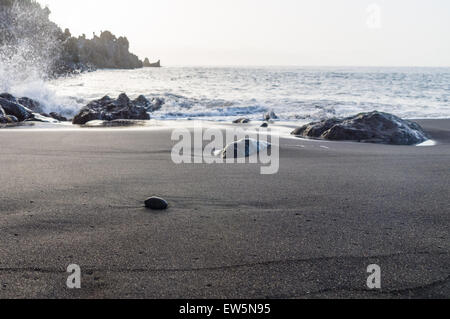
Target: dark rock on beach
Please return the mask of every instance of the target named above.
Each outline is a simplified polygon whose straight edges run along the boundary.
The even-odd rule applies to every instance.
[[[26,107],[32,111],[36,113],[38,113],[42,114],[44,111],[40,103],[34,100],[27,97],[23,97],[18,99],[18,103]]]
[[[6,114],[2,107],[0,107],[0,123],[2,124],[11,123],[11,121]]]
[[[262,151],[271,148],[271,144],[266,142],[257,140],[250,138],[245,138],[234,142],[228,145],[221,151],[219,155],[224,159],[231,158],[240,158],[249,157],[255,154],[259,154]]]
[[[147,208],[154,210],[163,210],[167,209],[169,205],[167,201],[161,198],[157,197],[149,197],[145,202],[146,209]]]
[[[265,114],[263,119],[267,121],[279,119],[279,118],[275,113],[274,111],[271,111]]]
[[[1,93],[0,96],[0,98],[2,98],[9,101],[13,102],[18,103],[18,100],[12,95],[8,93]]]
[[[337,141],[349,141],[396,145],[413,145],[421,143],[428,139],[427,135],[421,127],[416,123],[402,119],[394,115],[381,112],[376,111],[368,113],[361,113],[355,116],[342,119],[335,118],[308,124],[293,131],[292,134],[301,137],[323,139]]]
[[[145,96],[141,95],[133,101],[134,104],[138,106],[146,108],[146,109],[150,107],[151,105],[151,103]]]
[[[7,115],[4,110],[0,107],[0,124],[11,124],[18,123],[19,121],[16,117],[11,115]]]
[[[233,121],[234,124],[246,124],[250,123],[250,119],[246,118],[240,118],[238,119]]]
[[[15,116],[11,115],[7,116],[9,120],[13,123],[18,123],[19,121]]]
[[[51,112],[48,116],[59,121],[63,122],[68,121],[68,119],[60,114],[59,114],[55,112]]]
[[[55,112],[48,114],[44,113],[42,105],[38,101],[25,97],[17,98],[8,93],[2,93],[0,96],[0,123],[5,124],[9,123],[30,122],[39,122],[54,123],[60,121],[68,121],[65,117]]]
[[[29,109],[22,105],[16,102],[17,101],[14,97],[10,96],[6,99],[2,97],[0,97],[0,107],[2,107],[4,111],[7,115],[11,115],[16,117],[19,121],[24,121],[32,117],[33,112]],[[7,96],[4,93],[3,96]]]
[[[269,126],[269,124],[265,122],[265,124],[264,122],[261,126],[261,128],[268,128]]]
[[[150,116],[146,107],[142,105],[143,100],[138,98],[140,100],[131,101],[126,94],[122,93],[116,100],[106,96],[101,99],[93,101],[83,108],[73,119],[73,124],[83,125],[91,121],[97,120],[106,121],[110,121],[122,119],[139,120],[149,120]]]
[[[323,134],[329,130],[335,125],[339,124],[343,120],[335,119],[329,119],[318,122],[313,122],[306,125],[302,127],[296,129],[290,134],[303,137],[320,138]]]
[[[141,95],[132,102],[136,105],[139,106],[146,108],[148,112],[154,112],[160,110],[165,102],[165,100],[160,98],[153,98],[150,102],[145,96]]]

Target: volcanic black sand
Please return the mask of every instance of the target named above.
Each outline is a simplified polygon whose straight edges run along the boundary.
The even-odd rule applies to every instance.
[[[425,147],[395,146],[309,141],[298,139],[281,139],[280,172],[276,175],[260,175],[259,165],[175,165],[171,160],[170,130],[90,130],[76,131],[0,130],[0,298],[221,298],[424,297],[450,298],[450,120],[419,121],[437,142],[436,146]],[[366,285],[369,264],[379,264],[382,270],[382,291],[369,291]],[[82,288],[77,290],[66,289],[67,269],[68,264],[79,264],[82,270]],[[171,205],[167,211],[153,212],[144,208],[144,200],[153,195],[163,196]]]

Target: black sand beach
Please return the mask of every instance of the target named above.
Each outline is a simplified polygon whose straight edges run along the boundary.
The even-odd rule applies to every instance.
[[[418,120],[437,142],[437,146],[427,147],[393,146],[281,139],[280,170],[277,175],[260,176],[259,165],[175,165],[171,160],[170,130],[152,131],[140,130],[70,131],[0,130],[0,298],[295,298],[338,297],[350,298],[423,297],[450,298],[450,120]],[[382,267],[382,291],[367,291],[367,266],[374,263]],[[77,263],[82,269],[82,290],[66,289],[66,266]],[[151,195],[160,195],[172,204],[169,210],[161,212],[146,211],[142,202]]]

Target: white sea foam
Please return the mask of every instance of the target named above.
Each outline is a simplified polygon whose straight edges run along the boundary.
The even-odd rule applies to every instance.
[[[15,37],[10,43],[1,45],[0,48],[0,93],[6,92],[12,94],[17,97],[28,97],[37,100],[41,102],[46,112],[56,111],[69,115],[79,109],[80,105],[70,102],[73,100],[68,96],[58,95],[56,90],[49,85],[48,79],[48,75],[59,53],[59,46],[56,34],[45,32],[49,29],[45,27],[54,28],[51,23],[41,19],[42,10],[23,10],[18,1],[8,10],[2,10],[0,13],[0,21],[5,23],[0,27],[6,27],[8,32]],[[30,34],[30,26],[34,26],[39,24],[39,30],[34,30]],[[22,23],[11,23],[11,17],[14,17]],[[38,41],[35,39],[40,39],[42,43]]]
[[[6,92],[12,94],[17,97],[28,97],[37,100],[43,105],[44,111],[49,112],[55,111],[67,115],[71,115],[80,108],[80,104],[75,103],[71,97],[57,94],[57,88],[52,87],[47,79],[47,63],[42,60],[28,59],[31,54],[28,44],[25,41],[18,44],[14,49],[14,54],[8,54],[8,48],[4,47],[0,48],[0,93]]]

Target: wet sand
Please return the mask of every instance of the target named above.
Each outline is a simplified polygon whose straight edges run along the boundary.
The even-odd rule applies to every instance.
[[[78,131],[0,130],[0,298],[342,298],[450,297],[450,120],[423,120],[418,122],[437,140],[437,145],[429,147],[392,146],[285,139],[280,140],[280,172],[276,175],[260,175],[260,165],[175,165],[171,160],[170,130],[88,130]],[[77,263],[82,269],[82,290],[66,289],[66,266]],[[376,263],[382,268],[382,291],[368,291],[366,267]],[[162,212],[147,211],[142,204],[151,195],[160,195],[170,202],[170,209]]]

